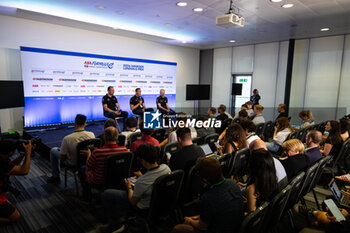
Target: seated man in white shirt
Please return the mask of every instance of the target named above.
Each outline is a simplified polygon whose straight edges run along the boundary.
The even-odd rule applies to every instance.
[[[247,112],[250,117],[254,116],[253,105],[254,104],[250,101],[248,101],[244,104],[247,106],[246,112],[247,110]]]
[[[73,133],[66,136],[64,138],[61,145],[61,148],[55,147],[51,149],[50,153],[50,157],[52,172],[52,177],[48,178],[48,183],[59,184],[60,182],[60,161],[64,161],[67,165],[77,165],[77,147],[78,143],[88,139],[95,138],[94,132],[85,131],[86,121],[86,116],[78,114],[75,119],[75,124],[74,122],[75,129]]]
[[[254,113],[255,115],[252,121],[253,121],[254,124],[257,125],[261,123],[265,123],[265,120],[262,114],[263,110],[264,112],[264,107],[261,105],[255,105],[254,108]]]

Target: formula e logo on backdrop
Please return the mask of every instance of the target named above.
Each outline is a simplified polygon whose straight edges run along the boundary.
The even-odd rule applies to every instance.
[[[155,112],[144,112],[144,120],[143,127],[146,129],[157,129],[161,128],[161,115],[162,115],[158,110]]]
[[[84,67],[87,68],[97,68],[112,69],[114,65],[114,63],[103,62],[95,61],[85,61],[84,63]]]

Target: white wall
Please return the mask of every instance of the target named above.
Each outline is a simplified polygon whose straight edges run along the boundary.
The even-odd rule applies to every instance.
[[[273,120],[277,114],[275,107],[284,102],[284,96],[286,73],[288,50],[288,42],[278,42],[276,43],[270,43],[254,45],[232,47],[216,49],[214,51],[214,65],[213,80],[212,105],[217,107],[220,103],[229,106],[231,97],[230,93],[231,79],[232,74],[252,73],[253,75],[252,89],[256,88],[259,90],[261,97],[260,103],[265,107],[264,113],[266,120]]]
[[[177,70],[176,107],[181,109],[186,107],[192,108],[194,102],[185,101],[185,84],[198,84],[199,80],[199,50],[197,49],[168,45],[149,41],[130,38],[96,32],[63,26],[45,23],[0,15],[0,80],[21,80],[19,46],[23,46],[63,50],[127,57],[148,59],[177,62]],[[23,107],[17,109],[10,109],[0,110],[1,127],[3,131],[12,130],[22,130]]]
[[[293,68],[290,108],[292,107],[291,115],[293,124],[298,124],[302,121],[298,118],[298,113],[303,109],[312,111],[316,122],[320,122],[328,120],[337,119],[349,113],[350,105],[350,97],[349,93],[350,83],[350,39],[349,35],[336,36],[299,40],[296,41]]]

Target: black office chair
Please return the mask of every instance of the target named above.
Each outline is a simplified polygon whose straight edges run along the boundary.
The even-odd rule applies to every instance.
[[[244,149],[238,151],[234,153],[232,160],[230,174],[234,176],[239,176],[237,177],[242,178],[245,174],[247,170],[248,163],[248,159],[250,155],[250,152],[248,148],[244,148]]]
[[[202,181],[194,165],[189,170],[184,180],[183,190],[182,195],[184,196],[179,198],[183,200],[184,205],[187,206],[191,204],[194,201],[199,199],[201,189],[202,185]]]
[[[292,139],[293,139],[297,138],[298,132],[299,131],[293,131],[295,132],[291,132],[290,135],[289,133],[285,141]]]
[[[226,118],[223,122],[222,120],[221,128],[220,129],[216,129],[216,131],[219,135],[220,134],[232,123],[233,119],[229,118],[227,120]]]
[[[229,154],[225,154],[219,157],[218,161],[219,161],[221,166],[222,172],[224,177],[229,178],[231,177],[232,170],[231,165],[233,156],[230,152]]]
[[[256,124],[256,128],[255,133],[259,136],[263,135],[264,131],[265,123],[261,123],[257,125]]]
[[[134,142],[141,139],[142,135],[142,133],[140,132],[135,132],[131,134],[130,135],[129,139],[130,138],[128,147],[130,147],[132,144]]]
[[[303,183],[297,198],[298,198],[305,207],[306,205],[306,203],[304,197],[310,190],[311,185],[317,174],[317,170],[320,164],[319,163],[321,162],[317,162],[307,169]]]
[[[331,160],[332,162],[332,157],[330,156],[325,156],[325,157],[318,161],[318,166],[314,178],[311,183],[308,187],[305,193],[310,193],[308,192],[312,191],[317,208],[320,210],[320,206],[314,189],[318,183],[320,179],[327,164],[329,164]],[[305,200],[301,202],[306,206]]]
[[[286,212],[287,213],[291,226],[292,230],[293,229],[295,228],[295,224],[294,217],[292,209],[295,203],[296,204],[297,203],[299,196],[300,190],[301,192],[303,182],[305,177],[305,172],[301,172],[295,177],[294,177],[290,183],[291,188],[289,193],[287,203],[286,201],[285,206],[282,207],[284,210],[279,217],[280,220]]]
[[[108,189],[125,189],[125,184],[124,179],[129,177],[130,173],[131,163],[133,159],[133,153],[129,151],[125,152],[120,152],[110,155],[106,160],[105,173],[104,175],[103,190]]]
[[[323,134],[324,134],[326,125],[327,125],[328,121],[324,121],[326,122],[323,122],[319,124],[318,125],[318,129],[317,130],[321,132]]]
[[[338,154],[339,155],[330,155],[328,156],[333,156],[333,160],[330,166],[326,166],[324,170],[324,173],[331,174],[329,177],[333,177],[336,175],[340,175],[344,174],[348,172],[345,168],[345,157],[349,155],[350,153],[350,139],[348,139],[344,142],[343,142],[342,146]]]
[[[164,153],[163,157],[167,156],[168,152],[170,155],[171,156],[172,155],[181,149],[181,148],[178,142],[173,142],[175,143],[169,143],[165,145],[164,149]]]
[[[273,138],[274,130],[274,122],[270,121],[269,121],[265,123],[264,131],[263,136],[264,136],[264,140],[267,141],[272,138]]]
[[[192,139],[193,144],[198,145],[202,145],[204,140],[202,140],[204,139],[200,137],[196,137]]]
[[[156,139],[160,142],[162,142],[165,138],[165,129],[155,129],[152,135],[152,137]]]
[[[290,192],[291,188],[291,185],[289,185],[280,192],[271,200],[266,213],[264,216],[262,226],[260,232],[269,232],[269,230],[273,229],[280,220],[281,217],[284,212],[284,207],[285,207],[288,200],[288,196]]]
[[[278,182],[279,190],[280,191],[281,191],[289,184],[288,179],[288,178],[286,175],[283,179]]]
[[[77,155],[76,153],[77,159],[77,164],[75,165],[65,165],[64,170],[64,185],[67,189],[67,185],[68,171],[71,171],[73,173],[75,184],[76,193],[79,195],[78,181],[77,176],[78,171],[80,167],[86,164],[86,161],[87,157],[83,155],[80,155],[80,151],[85,149],[89,149],[98,148],[102,145],[102,140],[98,138],[94,138],[92,139],[88,139],[78,143],[77,146]]]
[[[179,218],[181,214],[179,208],[179,196],[184,176],[184,171],[178,170],[166,175],[164,175],[156,179],[153,185],[150,206],[148,213],[147,220],[147,225],[151,228],[156,226],[160,219],[165,219],[170,217],[170,219],[175,219],[179,224],[183,220]]]
[[[244,219],[239,230],[239,233],[260,233],[261,231],[261,227],[263,223],[263,219],[269,207],[269,202],[265,202],[260,206],[255,210],[255,211],[248,214]]]
[[[215,133],[213,134],[212,134],[205,136],[204,141],[204,143],[209,144],[209,148],[210,147],[212,151],[217,151],[217,149],[215,145],[215,141],[216,143],[219,137],[219,134]]]

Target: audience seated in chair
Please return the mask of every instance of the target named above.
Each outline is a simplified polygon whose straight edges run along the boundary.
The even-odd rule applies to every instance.
[[[248,120],[240,122],[243,129],[245,132],[247,142],[248,146],[249,147],[252,142],[260,138],[255,132],[256,126],[252,121],[248,119]]]
[[[268,150],[275,153],[279,151],[283,142],[285,141],[288,136],[293,130],[287,118],[283,117],[280,117],[276,122],[276,124],[273,137],[273,142],[265,144],[267,145]]]
[[[216,119],[222,121],[222,123],[225,119],[232,118],[232,116],[228,113],[226,111],[226,106],[222,104],[217,108],[218,110],[218,117],[217,115]]]
[[[285,170],[283,166],[279,160],[275,158],[270,154],[273,159],[275,168],[276,170],[277,181],[279,182],[284,179],[287,175]],[[257,139],[252,142],[249,147],[251,153],[252,153],[256,150],[263,149],[267,151],[267,149],[264,141],[260,139]]]
[[[115,120],[111,119],[107,119],[104,124],[104,130],[107,128],[110,127],[112,127],[116,128],[116,125]],[[102,147],[103,146],[105,142],[104,139],[104,131],[103,132],[103,133],[96,137],[100,139],[101,139],[102,143]]]
[[[250,101],[248,101],[244,104],[247,106],[247,110],[246,110],[248,114],[249,118],[250,117],[254,116],[253,103]]]
[[[243,109],[244,110],[239,111],[238,115],[239,117],[238,116],[239,122],[241,122],[249,119],[249,117],[247,111]]]
[[[340,151],[343,142],[342,140],[340,127],[340,123],[337,121],[328,121],[326,125],[325,130],[329,133],[327,138],[326,138],[324,146],[323,155],[330,155],[337,156]]]
[[[284,104],[279,104],[278,109],[279,114],[276,119],[276,120],[282,117],[284,117],[288,118],[288,114],[286,113],[287,109],[287,106]]]
[[[257,125],[261,123],[265,123],[265,120],[262,114],[263,110],[264,112],[264,107],[261,105],[255,105],[254,108],[254,115],[252,120],[255,125]]]
[[[281,162],[285,169],[287,174],[288,180],[290,181],[300,172],[304,170],[308,167],[308,162],[307,158],[304,153],[304,146],[302,142],[298,139],[291,139],[289,140],[284,142],[282,146],[285,152],[284,151],[284,156],[280,158]]]
[[[205,155],[205,154],[201,147],[197,146],[192,143],[191,133],[189,128],[179,128],[177,131],[177,138],[180,145],[181,149],[173,154],[170,159],[169,164],[169,166],[172,171],[179,170],[185,170],[186,166],[190,163],[192,163],[192,167],[194,165],[196,160],[200,157]]]
[[[350,124],[350,120],[346,119],[340,119],[340,121],[341,135],[343,142],[346,141],[349,137]]]
[[[198,159],[196,167],[203,182],[209,185],[210,189],[201,196],[200,203],[200,215],[184,218],[184,224],[177,225],[173,228],[172,233],[180,233],[184,232],[188,233],[209,232],[216,232],[227,233],[234,232],[239,228],[244,216],[243,209],[243,202],[240,189],[236,183],[233,180],[224,178],[221,169],[219,161],[213,158],[203,158]]]
[[[77,146],[79,142],[83,141],[88,139],[95,138],[94,133],[85,131],[86,121],[86,116],[78,114],[75,119],[75,124],[74,122],[75,129],[73,133],[68,135],[64,137],[60,148],[55,147],[51,149],[50,153],[50,157],[52,172],[52,176],[48,180],[49,183],[58,184],[60,183],[60,162],[63,161],[66,165],[73,166],[77,166]]]
[[[90,149],[84,151],[88,156],[86,163],[86,166],[81,167],[79,170],[79,175],[80,179],[83,189],[83,199],[88,200],[89,191],[88,184],[99,185],[103,183],[105,168],[105,162],[107,157],[113,154],[120,152],[128,151],[125,146],[120,147],[117,143],[118,139],[118,130],[114,127],[109,127],[104,130],[104,139],[105,143],[102,148],[97,148],[91,153]]]
[[[135,171],[135,169],[138,169],[137,158],[137,154],[135,154],[137,150],[138,147],[142,144],[147,143],[151,144],[155,146],[159,146],[159,144],[158,140],[157,140],[151,136],[154,131],[153,129],[146,129],[143,127],[143,123],[142,120],[139,126],[142,135],[141,139],[137,140],[138,141],[133,142],[130,148],[130,151],[134,153],[134,156],[132,164],[132,171]]]
[[[305,150],[305,154],[307,158],[308,164],[308,166],[312,166],[312,165],[323,157],[321,152],[320,149],[320,144],[322,140],[322,134],[320,131],[314,130],[312,130],[308,132],[306,138],[306,143],[307,147]]]
[[[309,110],[305,110],[299,113],[299,117],[301,118],[303,122],[300,127],[301,129],[304,128],[309,127],[307,126],[313,125],[315,124],[313,116],[311,111]]]
[[[126,123],[127,131],[122,132],[121,134],[126,136],[125,145],[129,145],[130,141],[130,135],[133,133],[140,132],[140,129],[137,129],[137,121],[136,117],[129,117],[126,119]]]
[[[217,108],[211,107],[209,108],[207,113],[209,118],[211,118],[215,119],[216,109]]]
[[[133,189],[130,180],[125,180],[126,190],[121,190],[107,189],[102,195],[102,202],[106,216],[109,221],[108,232],[122,232],[126,227],[120,222],[120,218],[128,212],[143,211],[147,211],[149,208],[151,199],[153,183],[158,177],[171,173],[169,167],[165,164],[158,165],[157,161],[158,159],[158,151],[152,144],[144,143],[137,148],[136,154],[142,165],[147,171],[145,174],[138,172],[133,173],[138,177]]]
[[[247,213],[255,211],[262,203],[266,201],[270,201],[273,196],[278,192],[278,182],[276,174],[276,170],[273,159],[270,153],[263,149],[260,149],[253,151],[250,158],[247,188],[246,190],[247,206]]]
[[[229,126],[221,143],[222,146],[219,149],[220,154],[233,153],[237,151],[247,147],[247,142],[244,130],[243,129],[239,124],[235,123],[234,123]]]
[[[240,111],[236,112],[235,117],[234,115],[233,119],[238,119],[239,117],[239,112],[242,110],[246,110],[246,111],[248,115],[247,109],[248,111],[248,108],[246,104],[242,104],[241,107]]]
[[[179,127],[175,127],[177,128],[173,128],[169,133],[169,137],[167,143],[170,143],[177,142],[177,134],[176,132]],[[187,121],[187,117],[186,113],[182,112],[181,112],[177,114],[178,116],[176,120],[178,122],[182,121],[185,126]],[[191,137],[192,139],[196,137],[197,137],[197,132],[195,128],[191,127],[189,127],[189,128],[191,132]]]

